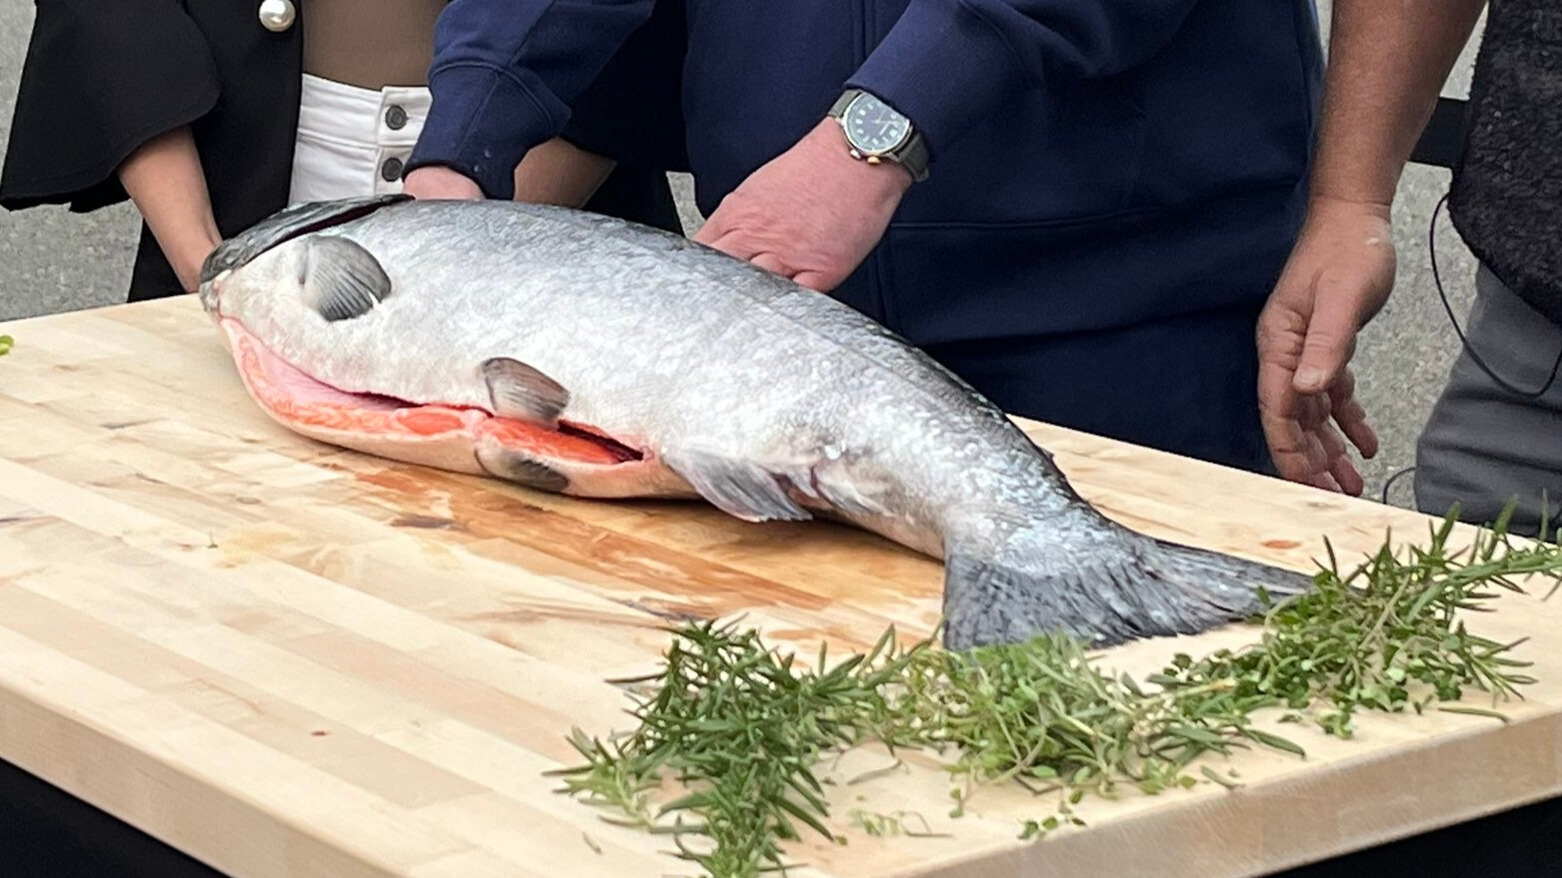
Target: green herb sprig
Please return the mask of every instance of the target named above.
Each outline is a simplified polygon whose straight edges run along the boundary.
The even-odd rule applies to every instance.
[[[627,685],[655,681],[654,691],[632,712],[640,724],[627,738],[607,744],[576,731],[571,741],[587,761],[583,767],[555,773],[566,778],[565,792],[584,795],[589,803],[617,807],[633,825],[674,836],[681,857],[699,863],[709,875],[749,878],[763,866],[784,867],[778,842],[800,838],[793,820],[833,839],[821,819],[829,816],[824,789],[812,770],[827,749],[848,749],[863,742],[863,716],[886,713],[885,693],[906,656],[894,657],[893,633],[887,631],[872,653],[852,656],[830,669],[823,647],[815,670],[798,669],[793,658],[764,647],[757,632],[707,621],[678,628],[662,672],[651,678],[615,681]],[[693,790],[651,812],[650,792],[660,786],[665,771]],[[684,843],[685,835],[706,836],[712,844],[703,850]],[[699,823],[683,823],[682,811],[699,816]],[[678,818],[671,826],[660,821],[671,813]]]
[[[14,339],[9,335],[0,335],[0,356],[8,354],[14,345]]]
[[[1556,547],[1543,544],[1498,555],[1498,549],[1512,547],[1505,537],[1511,506],[1490,532],[1480,531],[1468,549],[1451,555],[1446,548],[1453,518],[1434,533],[1428,548],[1409,547],[1407,560],[1400,560],[1385,546],[1350,573],[1341,577],[1331,546],[1330,563],[1315,590],[1278,606],[1269,613],[1260,642],[1241,651],[1221,650],[1196,663],[1181,654],[1173,668],[1149,680],[1174,692],[1229,680],[1233,695],[1252,704],[1312,712],[1316,723],[1329,735],[1347,738],[1354,733],[1354,717],[1361,708],[1397,713],[1409,708],[1420,714],[1434,701],[1459,701],[1467,688],[1491,693],[1493,708],[1501,701],[1521,696],[1517,688],[1536,681],[1513,670],[1531,664],[1507,657],[1523,640],[1502,644],[1470,633],[1459,613],[1482,612],[1499,591],[1521,592],[1514,577],[1557,573],[1562,556]],[[1500,714],[1468,707],[1444,707],[1453,712]]]
[[[1461,613],[1482,611],[1499,590],[1520,591],[1513,578],[1530,575],[1562,576],[1562,548],[1542,541],[1516,546],[1506,537],[1507,514],[1460,553],[1448,549],[1457,509],[1423,548],[1410,547],[1403,557],[1386,545],[1349,573],[1341,574],[1331,546],[1311,592],[1272,606],[1259,620],[1262,636],[1246,649],[1218,651],[1199,660],[1180,653],[1161,672],[1137,681],[1127,674],[1106,674],[1079,639],[1060,634],[958,653],[935,648],[933,637],[901,650],[891,627],[871,651],[830,667],[823,649],[814,668],[765,646],[756,630],[704,621],[676,628],[662,671],[624,684],[639,686],[636,728],[605,743],[575,731],[571,739],[586,763],[559,771],[566,792],[625,816],[605,818],[674,837],[677,853],[715,878],[747,878],[786,867],[781,844],[800,838],[794,820],[838,844],[847,840],[828,830],[829,804],[816,770],[823,757],[869,743],[956,753],[945,767],[964,784],[951,791],[957,818],[977,786],[1011,783],[1058,798],[1054,814],[1021,822],[1020,838],[1039,839],[1066,824],[1083,825],[1076,809],[1087,794],[1116,797],[1125,783],[1148,795],[1207,782],[1233,787],[1241,781],[1197,760],[1254,745],[1305,757],[1297,742],[1254,726],[1261,712],[1274,708],[1285,722],[1311,716],[1323,733],[1349,738],[1358,710],[1423,712],[1432,702],[1459,701],[1470,688],[1490,693],[1494,706],[1534,681],[1509,654],[1521,643],[1498,643],[1468,632]],[[895,820],[856,810],[851,817],[869,835],[894,834]],[[1461,706],[1442,709],[1502,716],[1494,711]]]

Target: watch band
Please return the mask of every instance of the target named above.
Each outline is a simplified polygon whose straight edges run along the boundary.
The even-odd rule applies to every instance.
[[[848,106],[860,95],[864,93],[862,89],[851,88],[843,91],[828,111],[827,116],[838,119],[842,118]]]
[[[927,180],[928,172],[929,158],[925,140],[919,132],[913,130],[912,135],[902,147],[898,159],[911,173],[916,182]]]
[[[925,181],[928,176],[929,157],[925,141],[920,132],[911,124],[909,137],[899,146],[885,153],[884,157],[897,162],[906,168],[916,182]],[[851,88],[843,91],[832,106],[827,115],[844,124],[844,114],[853,101],[867,92],[857,88]]]

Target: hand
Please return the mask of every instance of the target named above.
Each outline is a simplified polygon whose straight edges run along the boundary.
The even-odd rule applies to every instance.
[[[417,168],[406,175],[402,192],[422,200],[483,200],[483,193],[480,187],[471,179],[448,167],[431,165]]]
[[[1266,438],[1282,478],[1356,496],[1365,488],[1339,431],[1369,459],[1378,452],[1378,440],[1354,394],[1355,380],[1348,366],[1359,330],[1378,313],[1392,290],[1396,266],[1388,206],[1319,198],[1313,203],[1299,240],[1259,320],[1257,338],[1259,361],[1259,402]]]
[[[693,239],[822,292],[832,290],[848,277],[877,245],[912,180],[910,173],[893,161],[872,165],[849,156],[845,136],[834,119],[826,119],[790,149],[757,170],[723,200]]]

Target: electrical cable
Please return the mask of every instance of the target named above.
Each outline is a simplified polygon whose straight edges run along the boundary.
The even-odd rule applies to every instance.
[[[1435,237],[1438,215],[1447,201],[1449,196],[1445,192],[1433,212],[1429,234],[1429,248],[1434,281],[1446,312],[1459,339],[1464,352],[1468,354],[1472,361],[1496,383],[1509,392],[1526,400],[1535,400],[1544,395],[1554,384],[1562,367],[1562,351],[1560,349],[1548,380],[1539,390],[1531,392],[1520,390],[1497,375],[1491,370],[1470,345],[1456,318],[1442,285],[1437,264]]]
[[[1414,465],[1400,470],[1386,480],[1382,490],[1382,497],[1381,501],[1383,505],[1390,505],[1389,498],[1389,492],[1393,485],[1399,478],[1412,472],[1417,468]]]
[[[1562,350],[1560,350],[1547,381],[1538,391],[1526,391],[1518,388],[1497,375],[1471,346],[1458,321],[1441,281],[1436,252],[1436,235],[1438,218],[1449,197],[1446,192],[1439,200],[1432,214],[1428,236],[1429,253],[1434,282],[1445,311],[1464,351],[1475,365],[1503,389],[1525,400],[1539,399],[1552,387],[1562,369]],[[1398,471],[1385,482],[1382,491],[1382,503],[1387,506],[1390,488],[1401,477],[1414,471],[1416,467],[1412,466]]]

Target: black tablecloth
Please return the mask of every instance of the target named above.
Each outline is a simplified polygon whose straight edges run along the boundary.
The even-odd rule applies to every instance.
[[[152,837],[9,764],[0,761],[0,875],[4,878],[225,878],[220,873]],[[1562,798],[1552,800],[1339,858],[1280,873],[1273,878],[1366,878],[1373,875],[1412,878],[1557,878],[1562,875]],[[1158,878],[1154,876],[1088,876],[1088,878]]]

